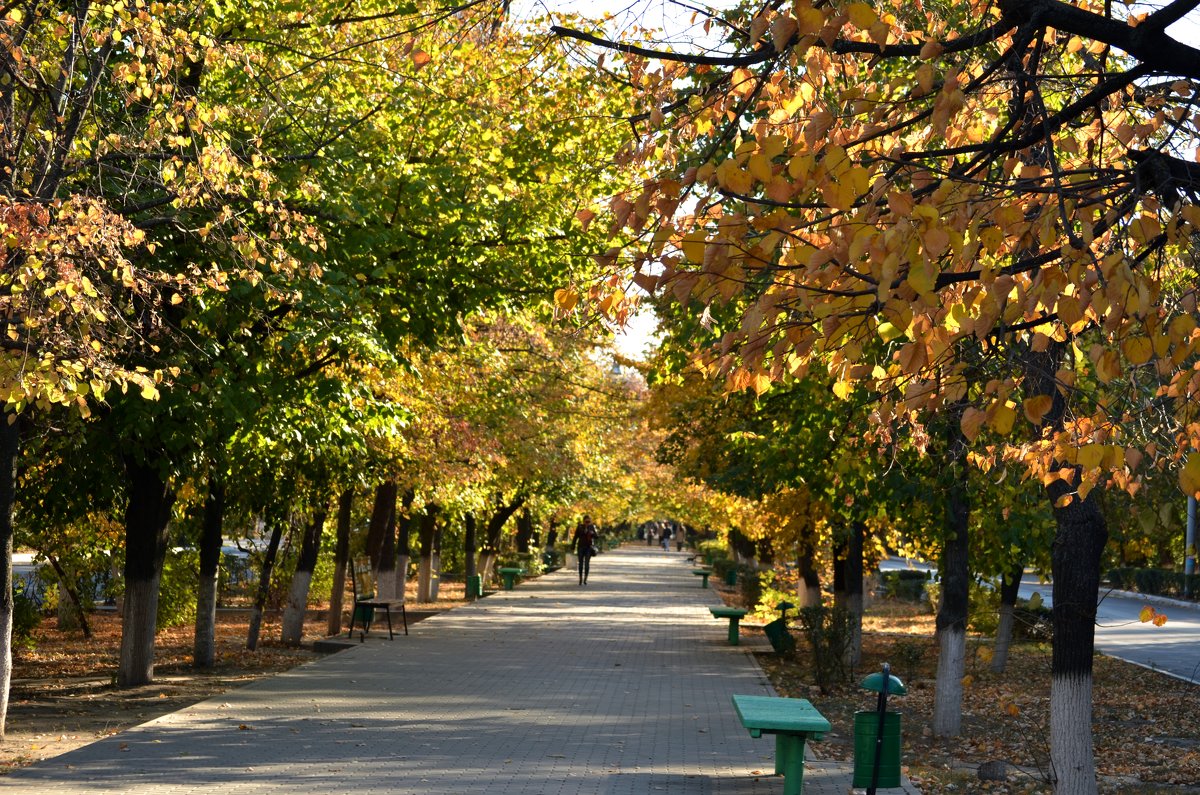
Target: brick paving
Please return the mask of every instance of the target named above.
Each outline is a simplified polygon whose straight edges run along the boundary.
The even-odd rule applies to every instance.
[[[0,778],[0,789],[41,793],[136,793],[149,795],[295,793],[386,793],[422,795],[772,795],[782,792],[782,778],[773,776],[774,738],[751,739],[732,712],[731,693],[773,694],[753,655],[754,643],[727,646],[727,621],[713,619],[706,608],[719,602],[713,590],[703,590],[680,554],[631,546],[595,558],[589,585],[578,587],[574,572],[560,571],[415,624],[409,637],[374,635],[361,645],[156,720]],[[846,795],[850,790],[850,764],[812,761],[804,779],[808,795]]]

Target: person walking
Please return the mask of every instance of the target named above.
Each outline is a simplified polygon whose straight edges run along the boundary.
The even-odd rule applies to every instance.
[[[572,548],[578,558],[579,584],[584,586],[587,582],[590,568],[590,559],[598,552],[596,544],[598,531],[589,516],[585,514],[582,520],[575,530],[572,542]]]

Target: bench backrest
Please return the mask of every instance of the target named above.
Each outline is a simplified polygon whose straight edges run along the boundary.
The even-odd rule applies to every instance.
[[[355,561],[352,567],[351,576],[352,590],[355,602],[375,598],[376,594],[375,576],[368,561]]]

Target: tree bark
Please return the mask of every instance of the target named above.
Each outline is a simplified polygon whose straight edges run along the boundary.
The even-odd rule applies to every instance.
[[[431,602],[431,585],[433,549],[438,515],[440,511],[440,506],[430,502],[421,518],[419,526],[419,554],[420,558],[418,572],[417,600],[421,603]]]
[[[75,622],[85,639],[90,639],[92,635],[84,606],[77,590],[73,585],[69,576],[55,556],[47,554],[46,558],[53,568],[58,579],[58,584],[60,592],[59,608],[58,606],[60,630],[63,626],[64,607],[69,615],[68,622]],[[65,593],[66,599],[61,599],[61,593]]]
[[[346,579],[349,556],[349,548],[354,491],[346,488],[340,496],[337,518],[334,558],[334,571],[326,629],[329,636],[338,635],[341,631]]]
[[[477,527],[475,515],[468,511],[464,516],[464,558],[465,576],[469,578],[477,575],[478,568],[475,557],[477,549]]]
[[[1015,606],[1023,573],[1023,565],[1017,564],[1011,572],[1003,578],[1000,589],[1000,597],[999,618],[990,670],[995,673],[1002,673],[1006,670],[1007,660],[1013,636]]]
[[[122,636],[117,680],[119,688],[132,687],[153,682],[154,666],[154,648],[160,580],[167,549],[169,523],[175,496],[153,460],[144,462],[126,454],[125,465],[128,500],[125,515],[125,558],[124,573],[125,593],[123,609]]]
[[[321,538],[327,516],[326,510],[322,507],[314,513],[310,522],[305,528],[294,574],[292,578],[288,599],[283,613],[281,639],[283,644],[297,646],[302,642],[304,621],[307,610],[309,590],[319,555]]]
[[[16,485],[16,468],[19,449],[19,421],[15,415],[0,412],[0,738],[4,738],[12,670],[13,589],[12,561],[14,528],[13,519]]]
[[[1054,587],[1050,736],[1052,775],[1056,778],[1055,795],[1093,795],[1097,792],[1092,727],[1092,691],[1094,648],[1094,629],[1100,578],[1101,556],[1108,537],[1107,526],[1094,490],[1081,499],[1076,492],[1082,471],[1066,462],[1051,462],[1050,471],[1070,470],[1072,480],[1055,479],[1045,487],[1056,519],[1056,536],[1052,544],[1052,575]],[[1044,352],[1024,351],[1024,388],[1026,396],[1051,395],[1052,407],[1042,418],[1042,430],[1061,431],[1064,427],[1067,406],[1063,392],[1059,390],[1056,375],[1068,347],[1066,342],[1052,344]]]
[[[223,519],[225,507],[225,492],[224,485],[219,478],[210,473],[208,494],[206,498],[202,522],[199,555],[199,578],[193,648],[193,668],[211,668],[215,663],[216,650],[215,631],[221,552],[223,537]]]
[[[517,552],[523,554],[529,554],[534,530],[534,523],[530,511],[526,507],[517,518],[517,531],[515,537],[515,544]]]
[[[848,538],[842,533],[835,532],[832,548],[833,560],[833,579],[832,586],[834,606],[845,608],[847,596],[846,571],[846,561],[848,553]]]
[[[863,597],[863,549],[866,527],[863,521],[857,520],[852,523],[845,564],[846,604],[850,624],[849,629],[849,640],[847,652],[847,663],[852,669],[861,663],[862,645],[862,622],[864,606]]]
[[[396,521],[396,562],[394,591],[396,598],[402,601],[406,599],[408,572],[411,558],[410,537],[412,521],[412,514],[411,509],[415,499],[415,491],[410,487],[403,494]]]
[[[388,512],[388,520],[383,537],[376,579],[379,598],[389,600],[395,599],[397,586],[396,577],[397,572],[396,547],[397,519],[397,491],[394,485],[390,491],[392,497]]]
[[[478,570],[485,582],[491,578],[493,565],[499,553],[503,528],[507,521],[524,503],[526,499],[525,495],[518,493],[510,504],[504,504],[498,497],[496,507],[489,519],[485,529],[484,544],[479,556]]]
[[[369,523],[366,544],[366,552],[377,583],[382,552],[384,545],[384,539],[391,522],[391,515],[395,509],[397,486],[394,481],[388,481],[376,487],[372,512]]]
[[[247,640],[247,649],[251,651],[256,650],[261,630],[263,615],[270,591],[270,582],[285,523],[281,520],[275,520],[260,569],[258,586],[255,600],[250,617]]]
[[[955,737],[961,733],[962,683],[965,667],[970,573],[969,566],[969,515],[970,511],[966,454],[967,442],[961,431],[958,412],[951,412],[947,427],[946,513],[942,559],[939,569],[941,577],[941,598],[936,621],[937,634],[940,648],[935,685],[935,698],[932,730],[936,737]]]
[[[435,525],[430,564],[429,602],[435,602],[439,599],[441,550],[444,528],[443,523],[439,523]]]

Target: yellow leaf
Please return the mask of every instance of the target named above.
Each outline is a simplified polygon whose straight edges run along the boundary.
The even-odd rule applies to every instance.
[[[1126,339],[1122,345],[1122,351],[1129,362],[1134,365],[1138,365],[1143,364],[1150,360],[1153,354],[1153,345],[1150,339],[1146,337],[1139,336]]]
[[[432,61],[430,54],[422,50],[418,50],[412,53],[412,60],[415,66],[419,68],[423,67]]]
[[[146,381],[148,382],[143,383],[141,389],[141,398],[149,400],[158,400],[160,395],[158,390],[152,382]]]
[[[1144,605],[1139,612],[1139,620],[1143,623],[1148,623],[1153,619],[1155,612],[1153,608],[1148,605]]]
[[[847,7],[846,11],[852,24],[861,30],[867,29],[879,21],[879,17],[873,8],[868,4],[861,2],[854,2]]]
[[[703,232],[696,231],[690,233],[684,237],[681,243],[681,247],[687,259],[692,262],[698,264],[703,264],[706,238]]]
[[[554,296],[555,304],[564,311],[569,312],[576,306],[579,296],[575,291],[568,288],[563,288],[555,291]]]
[[[753,181],[752,175],[740,167],[735,160],[729,159],[722,162],[717,168],[716,173],[720,186],[728,191],[738,194],[746,194],[750,191]]]
[[[771,379],[769,375],[764,373],[754,375],[752,382],[753,388],[757,395],[761,395],[771,388]]]
[[[1016,417],[1015,404],[1007,400],[1003,403],[997,402],[994,406],[991,415],[990,424],[995,431],[1002,436],[1008,435],[1011,431]]]
[[[1040,425],[1044,416],[1053,407],[1053,396],[1049,395],[1037,395],[1023,401],[1023,407],[1025,415],[1030,422],[1035,425]]]
[[[964,688],[969,687],[974,683],[974,677],[969,674],[962,678],[961,683]]]
[[[794,11],[800,34],[814,34],[820,32],[824,26],[826,16],[819,10],[813,8],[807,0],[803,0],[795,5]]]
[[[847,381],[836,381],[832,388],[835,395],[840,399],[847,399],[853,390],[853,385]]]
[[[762,153],[758,153],[751,156],[748,163],[748,169],[753,178],[765,184],[770,182],[773,176],[771,159]]]
[[[931,263],[913,263],[906,277],[906,282],[920,295],[931,292],[934,288],[936,283],[935,270]]]
[[[1104,461],[1105,449],[1104,445],[1092,443],[1085,445],[1079,449],[1078,454],[1077,463],[1082,467],[1086,469],[1095,469]]]
[[[1180,470],[1179,479],[1180,484],[1184,492],[1191,496],[1195,496],[1200,497],[1200,453],[1192,452],[1188,457],[1184,465]]]

